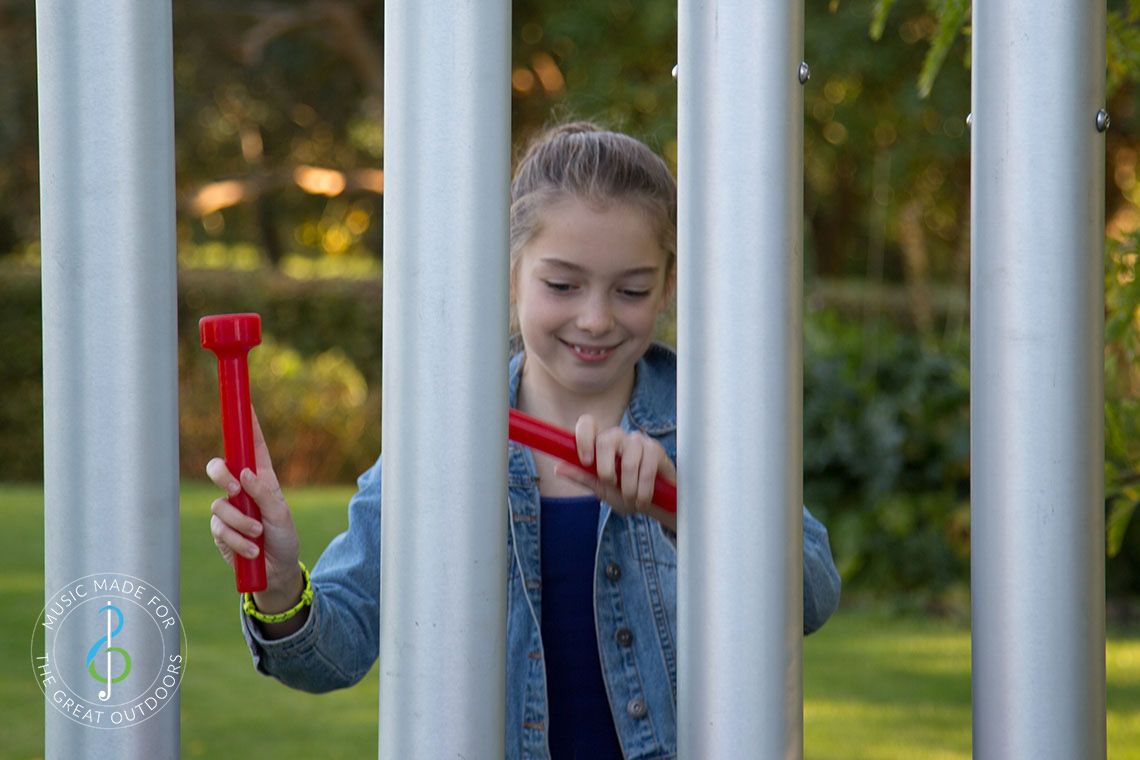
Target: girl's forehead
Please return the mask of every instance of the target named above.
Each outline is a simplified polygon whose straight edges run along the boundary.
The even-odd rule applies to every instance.
[[[667,254],[651,239],[624,245],[611,239],[600,241],[594,245],[580,237],[577,242],[541,236],[523,252],[523,256],[536,270],[562,274],[584,276],[623,277],[640,275],[655,276],[661,273],[668,263]]]
[[[538,233],[527,247],[527,253],[542,260],[552,259],[565,264],[585,266],[584,261],[599,263],[609,259],[627,266],[630,261],[640,262],[638,266],[656,267],[665,261],[666,255],[660,244],[658,232],[650,215],[636,204],[620,202],[601,204],[570,198],[550,205],[541,215]]]
[[[632,223],[640,222],[652,226],[652,217],[645,207],[634,198],[594,198],[571,193],[554,196],[539,213],[540,219],[567,218],[578,220],[592,217],[619,218],[628,220]]]

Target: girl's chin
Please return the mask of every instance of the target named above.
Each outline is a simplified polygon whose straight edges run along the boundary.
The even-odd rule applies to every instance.
[[[628,377],[628,372],[619,372],[605,371],[609,368],[578,365],[559,373],[559,384],[576,395],[581,396],[599,396],[611,393],[616,387],[625,385],[623,380]]]

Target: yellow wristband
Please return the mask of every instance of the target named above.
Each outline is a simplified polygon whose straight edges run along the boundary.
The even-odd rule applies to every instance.
[[[242,607],[245,614],[252,618],[265,623],[278,623],[283,622],[293,617],[305,607],[312,605],[313,591],[309,573],[304,563],[298,561],[304,580],[304,588],[299,602],[292,608],[281,613],[267,614],[262,612],[257,609],[251,593],[244,593]]]

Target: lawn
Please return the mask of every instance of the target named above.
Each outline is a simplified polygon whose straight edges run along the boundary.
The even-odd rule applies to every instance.
[[[804,644],[805,757],[814,760],[962,759],[970,758],[969,634],[962,624],[844,609]],[[189,642],[187,669],[182,685],[182,755],[187,758],[236,756],[236,749],[256,746],[258,756],[285,758],[351,758],[376,756],[377,683],[375,669],[358,687],[320,697],[294,692],[253,672],[237,623],[231,573],[215,553],[207,526],[211,487],[189,482],[182,488],[182,616]],[[37,487],[0,486],[0,517],[7,528],[0,538],[0,618],[5,624],[0,643],[0,714],[6,716],[2,757],[22,759],[42,757],[42,699],[27,659],[31,630],[42,604],[42,491]],[[1140,760],[1140,631],[1112,631],[1107,646],[1109,757],[1115,760]],[[289,495],[303,541],[302,556],[311,562],[329,539],[343,528],[348,488],[293,490]]]

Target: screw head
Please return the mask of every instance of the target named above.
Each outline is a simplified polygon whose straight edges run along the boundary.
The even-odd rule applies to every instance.
[[[967,114],[965,121],[967,127],[969,130],[972,126],[973,117],[972,119],[972,112]]]
[[[806,62],[801,62],[798,69],[798,76],[800,84],[805,84],[810,78],[810,68]]]
[[[1110,117],[1106,109],[1103,108],[1097,111],[1095,122],[1097,131],[1103,133],[1110,127],[1111,123]]]
[[[679,64],[675,64],[672,69],[672,77],[676,80],[678,77]]]

